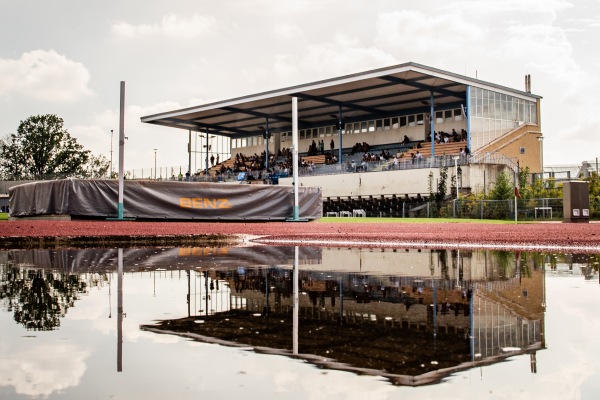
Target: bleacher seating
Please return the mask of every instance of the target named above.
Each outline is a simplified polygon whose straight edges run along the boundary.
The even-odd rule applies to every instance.
[[[322,155],[302,156],[301,159],[307,163],[311,162],[315,164],[326,164],[327,160],[327,156],[324,154]]]
[[[464,142],[452,142],[435,144],[435,156],[448,155],[459,155],[461,148],[465,147],[468,143]],[[421,148],[412,148],[408,150],[406,155],[410,156],[410,153],[415,153],[415,155],[418,150],[423,157],[430,157],[432,152],[431,149],[432,147],[431,142],[421,142]]]
[[[419,201],[416,194],[412,194],[404,196],[388,195],[361,197],[363,196],[351,197],[340,197],[323,199],[323,216],[327,216],[327,213],[337,213],[339,216],[342,212],[351,214],[356,210],[364,210],[367,217],[408,217],[410,209],[423,205],[429,199],[423,196]]]

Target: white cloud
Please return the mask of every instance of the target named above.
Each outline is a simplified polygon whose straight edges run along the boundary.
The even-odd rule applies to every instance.
[[[188,19],[171,14],[164,16],[159,23],[149,24],[133,25],[126,22],[120,22],[113,25],[111,29],[113,34],[118,37],[128,38],[132,38],[154,36],[164,36],[173,39],[194,39],[205,35],[209,35],[218,30],[218,24],[215,17],[208,15],[207,16],[195,14]]]
[[[50,345],[44,345],[29,343],[27,347],[20,345],[18,349],[0,348],[0,355],[2,362],[0,366],[0,386],[12,386],[18,394],[35,397],[48,396],[54,392],[61,391],[78,385],[86,370],[86,360],[90,354],[89,350],[85,350],[75,345],[67,343],[57,343]]]
[[[377,32],[374,43],[379,47],[396,54],[401,54],[401,58],[405,61],[411,61],[422,62],[423,59],[434,58],[441,61],[451,58],[464,58],[467,50],[480,45],[487,39],[487,33],[485,29],[464,18],[459,14],[432,14],[417,10],[405,10],[379,14],[376,22]]]
[[[178,164],[169,166],[187,166],[187,145],[188,135],[187,131],[176,129],[170,129],[140,122],[140,117],[183,108],[180,103],[172,101],[163,102],[144,106],[140,105],[130,105],[125,107],[125,123],[124,132],[127,139],[125,143],[125,170],[146,168],[148,172],[153,165],[154,155],[153,149],[158,147],[157,163],[165,167],[165,160],[177,160]],[[90,124],[68,126],[67,130],[87,149],[91,149],[94,154],[102,154],[110,160],[110,150],[113,149],[113,169],[118,169],[119,135],[119,109],[109,109],[93,116]],[[191,106],[206,103],[200,99],[194,99],[186,106]],[[114,132],[111,145],[111,128]]]
[[[521,0],[482,1],[474,0],[465,0],[463,1],[453,1],[440,8],[443,10],[457,10],[471,12],[479,15],[482,13],[493,15],[497,15],[498,12],[506,12],[512,15],[518,14],[530,16],[535,13],[541,14],[556,13],[573,7],[573,4],[567,1],[559,0],[529,0],[525,1]]]
[[[94,93],[87,87],[91,75],[83,64],[73,61],[53,50],[34,50],[23,54],[19,59],[0,59],[0,97],[22,97],[36,100],[51,101],[75,101],[89,96]]]
[[[293,75],[298,71],[309,73],[317,79],[323,79],[338,75],[376,68],[396,64],[397,60],[392,55],[377,47],[363,46],[356,38],[341,34],[336,34],[331,42],[327,42],[307,45],[303,53],[289,54],[280,54],[275,56],[274,71],[284,77]]]
[[[285,39],[289,39],[301,37],[304,34],[301,28],[294,24],[289,22],[279,22],[273,27],[273,31],[275,35]]]

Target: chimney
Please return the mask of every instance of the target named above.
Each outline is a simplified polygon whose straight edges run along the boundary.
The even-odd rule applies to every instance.
[[[532,75],[528,74],[526,75],[525,76],[525,90],[527,93],[531,93],[531,76]]]

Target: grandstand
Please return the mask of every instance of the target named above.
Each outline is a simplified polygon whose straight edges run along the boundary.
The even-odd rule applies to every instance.
[[[142,122],[180,129],[188,132],[191,144],[192,132],[228,137],[232,158],[210,168],[212,180],[236,180],[239,171],[245,171],[252,182],[291,184],[290,174],[293,127],[297,122],[298,151],[302,162],[299,168],[301,186],[321,186],[324,199],[324,213],[347,211],[355,207],[372,213],[399,213],[400,202],[406,208],[407,199],[428,196],[431,179],[438,179],[440,168],[448,167],[449,182],[460,171],[457,191],[462,193],[487,191],[498,173],[505,171],[511,173],[528,166],[532,173],[542,173],[541,97],[531,93],[530,76],[525,76],[525,91],[518,90],[411,62],[394,66],[168,112],[142,117]],[[298,99],[297,119],[293,121],[292,98]],[[236,155],[240,155],[243,161],[236,164]]]

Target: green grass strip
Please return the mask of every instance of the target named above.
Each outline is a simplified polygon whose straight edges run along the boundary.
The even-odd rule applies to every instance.
[[[364,217],[323,217],[318,220],[322,222],[349,223],[473,223],[496,224],[514,224],[514,220],[498,220],[476,219],[441,218],[386,218]]]

